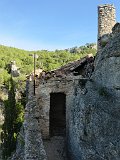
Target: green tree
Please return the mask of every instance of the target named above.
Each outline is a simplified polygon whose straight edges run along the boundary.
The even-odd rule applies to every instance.
[[[9,87],[8,100],[5,101],[5,108],[4,112],[5,120],[3,125],[2,128],[3,131],[1,136],[2,138],[2,153],[3,159],[5,159],[6,160],[16,148],[16,143],[17,135],[20,129],[22,122],[21,116],[23,118],[21,114],[23,111],[22,105],[21,105],[17,103],[16,104],[15,93],[15,86],[14,82],[12,78],[10,78],[9,83]]]

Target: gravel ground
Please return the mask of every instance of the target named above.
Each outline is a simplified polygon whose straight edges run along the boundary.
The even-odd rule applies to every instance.
[[[55,136],[53,137],[49,140],[44,140],[44,144],[48,159],[49,160],[67,160],[66,151],[65,141],[65,137],[59,136]]]

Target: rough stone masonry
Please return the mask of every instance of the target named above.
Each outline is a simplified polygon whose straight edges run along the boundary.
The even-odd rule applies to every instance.
[[[52,72],[53,77],[49,79],[45,80],[38,80],[37,82],[38,86],[36,92],[36,97],[33,96],[32,83],[33,82],[29,82],[29,89],[28,102],[26,106],[25,112],[24,133],[24,156],[20,159],[31,160],[48,160],[44,146],[43,142],[43,138],[51,138],[49,132],[49,123],[50,101],[50,93],[55,93],[60,92],[65,93],[67,98],[66,101],[66,137],[68,160],[120,160],[120,25],[118,22],[114,27],[115,21],[115,10],[113,5],[103,5],[99,7],[99,25],[99,38],[104,37],[104,35],[109,34],[109,38],[104,38],[104,41],[98,40],[102,45],[99,50],[95,59],[94,66],[94,72],[92,68],[92,74],[87,75],[87,77],[84,77],[84,71],[86,67],[80,64],[76,69],[72,68],[70,70],[76,71],[81,75],[71,75],[71,71],[69,76],[64,75],[64,77],[54,78],[58,72]]]
[[[116,11],[114,5],[108,4],[104,4],[106,5],[102,5],[98,6],[98,50],[102,49],[106,43],[107,43],[110,36],[110,34],[112,31],[112,29],[116,22]]]

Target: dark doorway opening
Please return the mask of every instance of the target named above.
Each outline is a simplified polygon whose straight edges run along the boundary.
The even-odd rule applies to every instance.
[[[65,136],[66,134],[66,95],[63,93],[51,93],[50,96],[50,134],[51,138],[53,136]]]

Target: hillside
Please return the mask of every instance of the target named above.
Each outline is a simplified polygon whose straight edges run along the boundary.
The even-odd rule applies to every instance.
[[[41,68],[44,70],[52,70],[58,68],[63,65],[71,61],[73,61],[81,58],[85,56],[89,53],[93,53],[95,56],[96,50],[94,47],[91,47],[95,45],[93,44],[86,44],[88,45],[78,47],[74,47],[69,49],[63,50],[49,51],[45,50],[37,51],[27,51],[15,48],[0,45],[0,85],[5,84],[10,75],[8,73],[8,63],[9,65],[11,61],[16,61],[16,65],[20,68],[20,77],[16,79],[24,80],[25,79],[25,75],[28,74],[33,71],[33,56],[32,56],[35,52],[38,56],[38,58],[36,61],[36,68]]]

